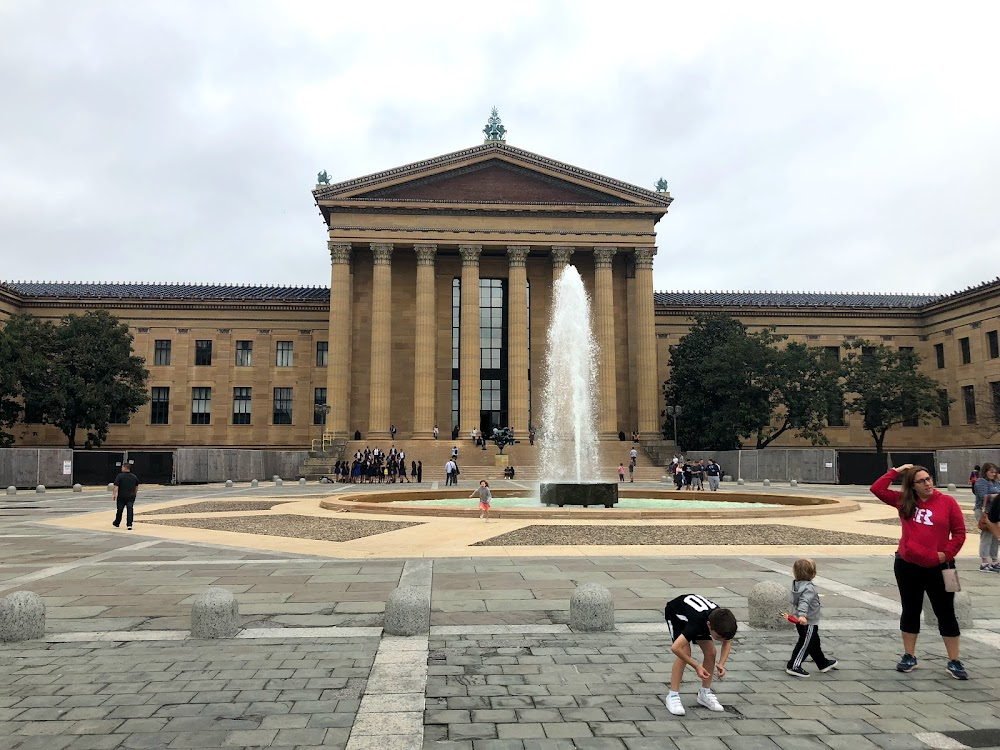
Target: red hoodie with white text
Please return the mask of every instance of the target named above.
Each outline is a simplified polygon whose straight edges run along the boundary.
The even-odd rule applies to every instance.
[[[954,498],[935,489],[927,500],[917,500],[917,509],[912,518],[907,519],[900,516],[902,531],[898,552],[903,560],[925,567],[936,567],[942,564],[937,553],[943,551],[947,562],[953,561],[966,540],[966,529],[962,510]],[[900,475],[894,470],[890,470],[870,487],[870,491],[883,502],[898,509],[902,492],[890,489],[890,485]]]

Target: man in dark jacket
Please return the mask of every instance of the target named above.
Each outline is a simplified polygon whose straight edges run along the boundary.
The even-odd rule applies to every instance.
[[[131,468],[128,462],[123,460],[120,472],[114,481],[113,498],[116,504],[116,515],[113,524],[115,528],[119,527],[122,519],[123,511],[127,508],[127,529],[132,531],[134,512],[134,504],[139,484],[138,478],[131,472]]]

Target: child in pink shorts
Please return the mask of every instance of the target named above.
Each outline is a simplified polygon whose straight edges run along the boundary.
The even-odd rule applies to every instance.
[[[481,480],[480,485],[469,497],[479,495],[479,505],[481,513],[480,518],[484,519],[485,523],[489,521],[489,514],[491,498],[491,493],[487,480]]]

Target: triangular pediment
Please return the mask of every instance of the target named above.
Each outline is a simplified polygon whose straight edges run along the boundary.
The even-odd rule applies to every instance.
[[[546,203],[628,204],[624,199],[498,159],[486,161],[365,193],[357,197],[459,203],[471,202]]]
[[[490,143],[359,178],[316,188],[314,196],[318,202],[381,201],[411,203],[482,204],[487,203],[550,205],[588,205],[666,207],[672,202],[669,194],[651,191],[501,143]]]

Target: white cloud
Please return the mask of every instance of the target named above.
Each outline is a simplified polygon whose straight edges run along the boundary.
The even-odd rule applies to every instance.
[[[980,281],[1000,253],[998,202],[1000,103],[992,93],[1000,55],[992,37],[1000,11],[987,2],[945,6],[927,3],[691,3],[508,2],[501,7],[457,3],[232,2],[77,3],[74,6],[11,1],[0,7],[0,80],[4,80],[5,116],[0,122],[0,278],[199,280],[256,283],[325,283],[328,273],[323,226],[308,194],[317,170],[344,179],[474,145],[492,105],[500,108],[512,144],[647,187],[665,176],[676,201],[659,230],[656,287],[919,291],[947,291]]]

